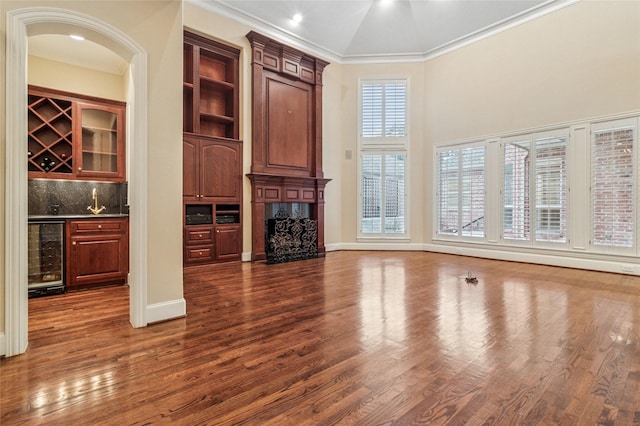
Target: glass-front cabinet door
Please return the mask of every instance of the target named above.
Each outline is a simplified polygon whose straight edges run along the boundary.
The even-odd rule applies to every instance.
[[[78,102],[76,115],[77,135],[80,135],[80,140],[76,142],[76,164],[76,176],[85,178],[106,179],[112,181],[125,181],[124,165],[125,165],[123,136],[124,122],[124,108],[88,103]]]

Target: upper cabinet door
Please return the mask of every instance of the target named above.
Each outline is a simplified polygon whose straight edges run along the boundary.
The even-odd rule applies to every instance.
[[[122,182],[126,180],[125,143],[125,116],[126,104],[122,102],[85,96],[36,86],[29,86],[27,163],[29,178],[111,181]]]
[[[90,178],[99,180],[120,181],[125,181],[124,119],[124,108],[104,105],[88,102],[75,102],[76,111],[74,112],[77,138],[75,141],[76,175],[81,178]]]

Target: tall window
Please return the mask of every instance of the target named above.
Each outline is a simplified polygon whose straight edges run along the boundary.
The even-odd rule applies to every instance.
[[[567,242],[567,135],[562,132],[526,135],[506,140],[503,145],[503,240],[563,243]]]
[[[359,235],[373,237],[397,237],[406,235],[406,190],[405,186],[407,154],[407,80],[363,80],[360,84],[359,106],[360,110],[360,129],[359,133],[360,161],[359,165],[360,185],[359,218]]]
[[[361,86],[361,141],[365,146],[372,143],[383,144],[391,144],[404,143],[407,135],[406,121],[406,107],[407,87],[406,80],[390,80],[386,81],[362,81]]]
[[[591,166],[592,178],[592,244],[598,251],[628,251],[634,247],[635,217],[635,183],[634,158],[635,126],[624,121],[593,126],[592,135],[592,162]]]
[[[470,146],[457,148],[444,148],[437,153],[438,217],[437,231],[439,235],[483,238],[485,234],[484,222],[485,210],[485,146]]]
[[[405,156],[401,154],[362,154],[361,159],[361,181],[362,201],[361,234],[405,234]]]

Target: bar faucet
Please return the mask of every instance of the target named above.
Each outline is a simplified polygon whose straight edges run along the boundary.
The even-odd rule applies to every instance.
[[[90,206],[86,207],[92,214],[97,215],[101,213],[101,212],[107,208],[104,205],[99,208],[98,207],[98,199],[97,192],[96,188],[93,188],[92,193],[92,198],[94,202],[94,207]]]

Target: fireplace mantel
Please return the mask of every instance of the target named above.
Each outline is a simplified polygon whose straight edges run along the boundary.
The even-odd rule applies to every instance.
[[[252,201],[257,202],[270,203],[285,202],[324,203],[324,187],[331,179],[319,178],[311,178],[284,176],[265,174],[251,173],[247,175],[252,184]]]
[[[252,156],[251,173],[247,174],[252,184],[252,261],[266,259],[264,238],[265,216],[265,204],[284,202],[310,203],[312,218],[318,221],[318,255],[324,255],[324,189],[329,179],[324,179],[322,164],[322,73],[328,62],[309,55],[252,31],[245,35],[252,45]]]

